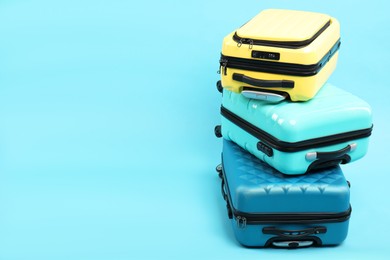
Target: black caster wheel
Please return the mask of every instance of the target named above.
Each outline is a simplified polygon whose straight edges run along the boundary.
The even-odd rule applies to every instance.
[[[219,177],[222,178],[222,164],[220,164],[216,166],[216,170],[218,174]]]
[[[223,88],[220,80],[219,79],[216,83],[217,90],[221,93],[223,92]]]
[[[214,131],[215,135],[217,138],[221,138],[222,136],[221,130],[221,126],[220,125],[216,125],[218,126],[215,126]]]

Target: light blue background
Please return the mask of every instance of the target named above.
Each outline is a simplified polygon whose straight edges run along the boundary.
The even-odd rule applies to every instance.
[[[389,117],[390,107],[389,62],[390,18],[388,1],[221,1],[181,1],[177,0],[153,1],[56,1],[0,0],[0,259],[188,259],[300,259],[304,258],[377,259],[389,257],[390,209],[388,184],[390,180],[389,161]],[[213,127],[220,122],[219,109],[221,98],[215,87],[222,38],[264,8],[296,9],[329,13],[341,22],[342,43],[337,69],[329,81],[363,98],[373,106],[375,124],[368,155],[361,160],[342,168],[352,184],[351,190],[353,211],[348,239],[339,247],[295,250],[249,249],[242,247],[235,241],[220,193],[220,182],[214,170],[220,160],[221,140],[214,137]]]

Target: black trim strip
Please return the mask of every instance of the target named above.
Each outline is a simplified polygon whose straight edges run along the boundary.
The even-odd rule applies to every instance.
[[[308,45],[312,42],[323,32],[330,26],[331,22],[330,19],[324,26],[320,28],[321,29],[310,38],[302,41],[278,41],[262,40],[246,38],[240,37],[237,33],[236,31],[234,35],[233,36],[233,40],[237,42],[239,44],[243,44],[258,45],[274,47],[289,48],[295,49],[304,47]]]
[[[305,237],[309,235],[318,234],[323,234],[327,232],[327,228],[323,226],[317,226],[299,229],[293,229],[295,230],[287,229],[282,229],[278,227],[272,226],[268,226],[270,227],[264,227],[262,230],[263,234],[277,235],[277,236],[285,238],[294,238]]]
[[[317,64],[305,65],[301,64],[280,62],[260,60],[254,59],[250,59],[227,56],[221,54],[220,62],[220,66],[224,68],[231,68],[251,71],[264,72],[268,73],[288,75],[297,76],[311,76],[315,75],[320,72],[320,71],[337,51],[340,47],[341,43],[340,38]]]
[[[263,130],[240,117],[221,105],[221,115],[247,132],[257,138],[271,147],[283,152],[294,152],[320,147],[328,146],[340,143],[358,139],[367,137],[371,135],[373,125],[370,128],[358,130],[322,137],[316,138],[295,142],[286,142],[278,139]]]
[[[239,219],[244,217],[246,220],[246,224],[274,223],[315,223],[342,222],[348,220],[350,217],[352,210],[351,205],[347,210],[343,212],[333,213],[324,212],[304,213],[259,213],[246,213],[236,210],[232,208],[233,213],[233,217],[237,218],[239,215]]]

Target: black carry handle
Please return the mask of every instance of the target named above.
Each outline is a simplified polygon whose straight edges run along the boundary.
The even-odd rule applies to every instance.
[[[262,229],[263,234],[277,235],[278,236],[284,238],[295,238],[306,237],[314,234],[322,234],[327,232],[327,228],[322,226],[318,226],[320,227],[314,227],[305,229],[297,230],[285,230],[279,229],[275,227],[266,227]]]
[[[225,181],[222,175],[221,187],[221,191],[223,199],[226,201],[226,206],[228,214],[229,219],[232,219],[233,218],[233,214],[228,200],[228,195],[226,194],[225,187]]]
[[[283,88],[294,88],[294,81],[288,80],[269,80],[257,79],[246,76],[244,74],[234,73],[233,74],[233,80],[234,80],[248,84],[259,87],[264,87]]]
[[[328,152],[310,152],[306,154],[306,159],[310,161],[318,159],[319,160],[327,160],[325,161],[333,160],[339,158],[343,158],[347,153],[352,151],[356,149],[357,144],[356,143],[352,143],[341,149],[336,151]]]

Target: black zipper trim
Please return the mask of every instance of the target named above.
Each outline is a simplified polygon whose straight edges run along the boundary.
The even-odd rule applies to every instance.
[[[233,36],[233,40],[240,44],[258,45],[274,47],[287,48],[295,49],[304,47],[308,45],[312,42],[323,32],[330,26],[331,22],[330,19],[324,26],[320,28],[321,29],[310,38],[302,41],[280,41],[262,40],[247,38],[239,37],[236,31],[234,35]]]
[[[238,210],[233,207],[228,183],[226,178],[225,171],[224,167],[222,167],[222,178],[225,184],[227,196],[223,198],[227,201],[228,209],[230,209],[232,214],[232,218],[235,218],[239,226],[242,228],[247,224],[281,223],[286,224],[290,224],[295,223],[300,224],[341,222],[345,221],[349,219],[352,211],[351,204],[346,211],[342,212],[302,212],[292,213],[288,212],[282,213],[249,213],[243,212]],[[222,164],[223,166],[223,159]]]
[[[316,138],[295,142],[286,142],[278,139],[263,130],[240,117],[221,105],[221,115],[242,129],[268,145],[273,148],[283,152],[296,152],[319,147],[323,147],[350,141],[367,137],[369,137],[371,134],[373,126],[369,128],[358,130],[322,137]]]
[[[288,75],[299,76],[311,76],[315,75],[320,72],[320,71],[337,51],[340,47],[341,43],[340,38],[317,64],[306,65],[293,63],[278,62],[261,60],[250,59],[228,56],[221,54],[220,65],[224,70],[226,76],[226,68],[231,68],[251,71],[264,72],[268,73]]]
[[[326,223],[343,222],[349,219],[352,211],[351,205],[347,210],[343,212],[333,213],[324,212],[306,213],[246,213],[238,211],[233,208],[233,217],[240,221],[244,220],[246,224],[251,224],[274,223],[302,223],[306,224],[311,223]]]

